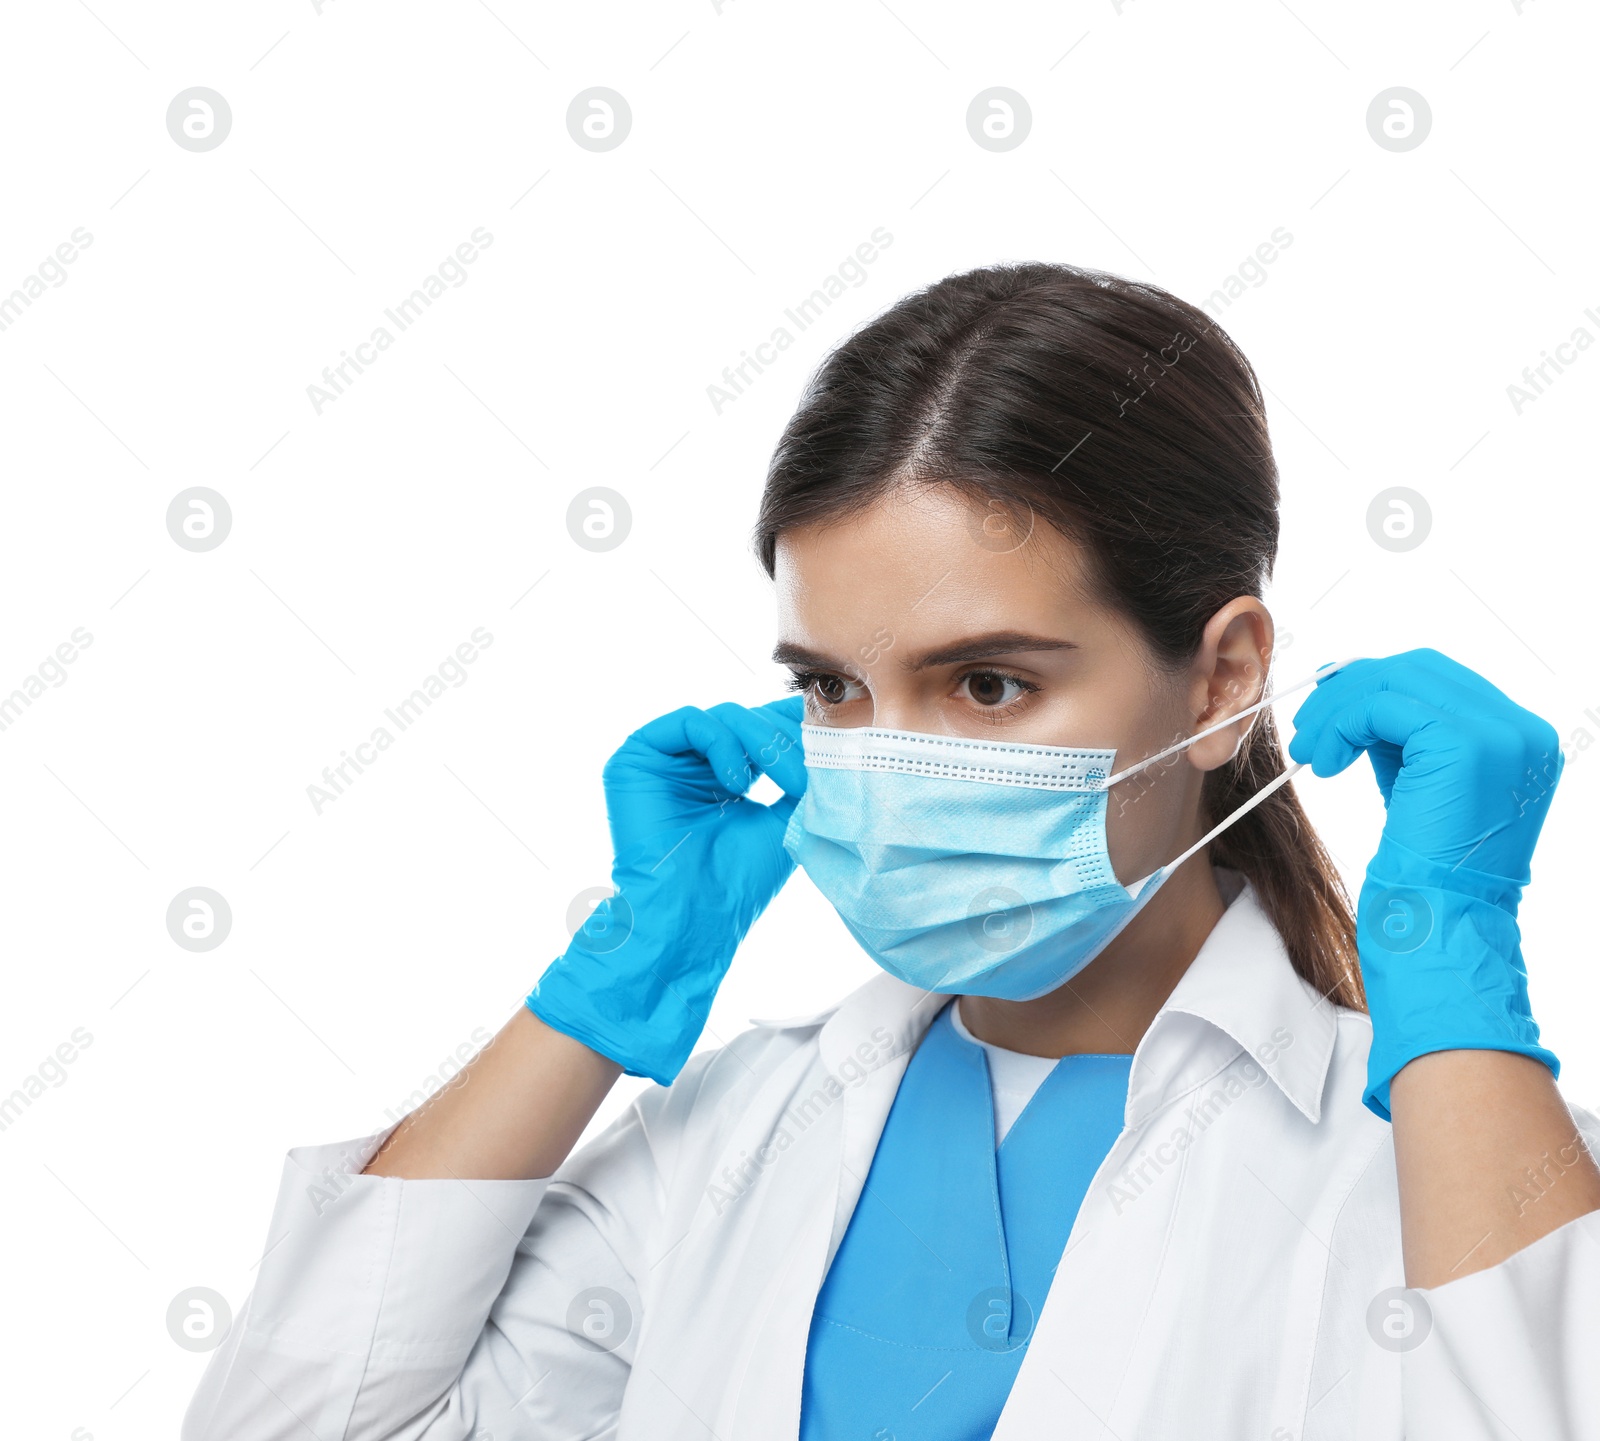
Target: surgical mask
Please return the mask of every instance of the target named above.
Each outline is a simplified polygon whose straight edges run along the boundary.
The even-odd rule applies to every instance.
[[[1302,769],[1294,763],[1173,860],[1131,885],[1119,884],[1107,851],[1106,816],[1110,790],[1209,735],[1348,664],[1341,660],[1118,772],[1115,751],[984,740],[870,727],[842,729],[804,724],[800,732],[809,781],[787,827],[783,842],[878,966],[927,991],[1030,1000],[1056,989],[1083,969],[1128,925],[1179,866]]]

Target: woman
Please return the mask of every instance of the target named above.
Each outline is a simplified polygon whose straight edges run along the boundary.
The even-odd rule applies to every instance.
[[[200,1438],[862,1437],[1550,1438],[1600,1432],[1600,1177],[1589,1150],[1600,1123],[1564,1103],[1528,1007],[1515,913],[1561,758],[1552,729],[1465,668],[1430,650],[1324,668],[1296,714],[1290,759],[1326,777],[1368,754],[1388,810],[1355,912],[1292,790],[1266,698],[1275,629],[1260,595],[1276,554],[1278,491],[1260,393],[1249,363],[1201,312],[1152,286],[1032,263],[959,274],[903,301],[844,343],[816,375],[773,457],[757,533],[799,698],[675,711],[632,734],[604,770],[616,887],[464,1076],[394,1128],[356,1142],[291,1151],[256,1291],[206,1372],[183,1435]],[[799,861],[884,972],[823,1015],[756,1025],[723,1047],[690,1055],[736,946]],[[568,1152],[621,1073],[659,1081],[589,1146]],[[745,796],[762,774],[784,793],[768,807]]]

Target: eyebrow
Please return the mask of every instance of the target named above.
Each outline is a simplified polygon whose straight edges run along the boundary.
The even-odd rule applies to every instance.
[[[1012,631],[1001,631],[976,636],[902,659],[902,666],[910,672],[937,666],[956,664],[1019,652],[1066,650],[1078,648],[1075,642]],[[780,642],[773,651],[772,659],[779,664],[833,670],[841,669],[839,663],[824,655],[792,642]]]

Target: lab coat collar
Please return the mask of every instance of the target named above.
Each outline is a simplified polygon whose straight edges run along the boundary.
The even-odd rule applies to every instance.
[[[1283,941],[1248,879],[1218,867],[1218,879],[1238,891],[1138,1044],[1131,1070],[1127,1123],[1134,1126],[1166,1102],[1208,1078],[1243,1050],[1310,1122],[1319,1122],[1324,1088],[1337,1037],[1337,1008],[1296,972]]]
[[[1296,973],[1282,940],[1249,881],[1238,873],[1217,867],[1219,886],[1234,897],[1137,1045],[1131,1066],[1125,1124],[1135,1126],[1169,1102],[1214,1076],[1244,1050],[1309,1122],[1319,1122],[1323,1091],[1337,1036],[1337,1009]],[[842,1064],[860,1068],[869,1050],[868,1072],[893,1065],[896,1074],[948,997],[913,987],[886,973],[873,977],[831,1010],[764,1025],[819,1028],[820,1055],[830,1075],[839,1075]],[[861,1044],[880,1026],[893,1038],[887,1047]]]

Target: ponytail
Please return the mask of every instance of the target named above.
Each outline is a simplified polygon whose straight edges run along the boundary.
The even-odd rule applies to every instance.
[[[1309,821],[1290,782],[1281,786],[1222,832],[1208,847],[1212,863],[1237,870],[1250,880],[1261,904],[1281,936],[1296,972],[1334,1004],[1365,1012],[1366,1002],[1356,950],[1355,922],[1350,898],[1331,856]],[[1271,711],[1263,708],[1233,761],[1207,774],[1202,793],[1206,830],[1215,825],[1287,768]]]

